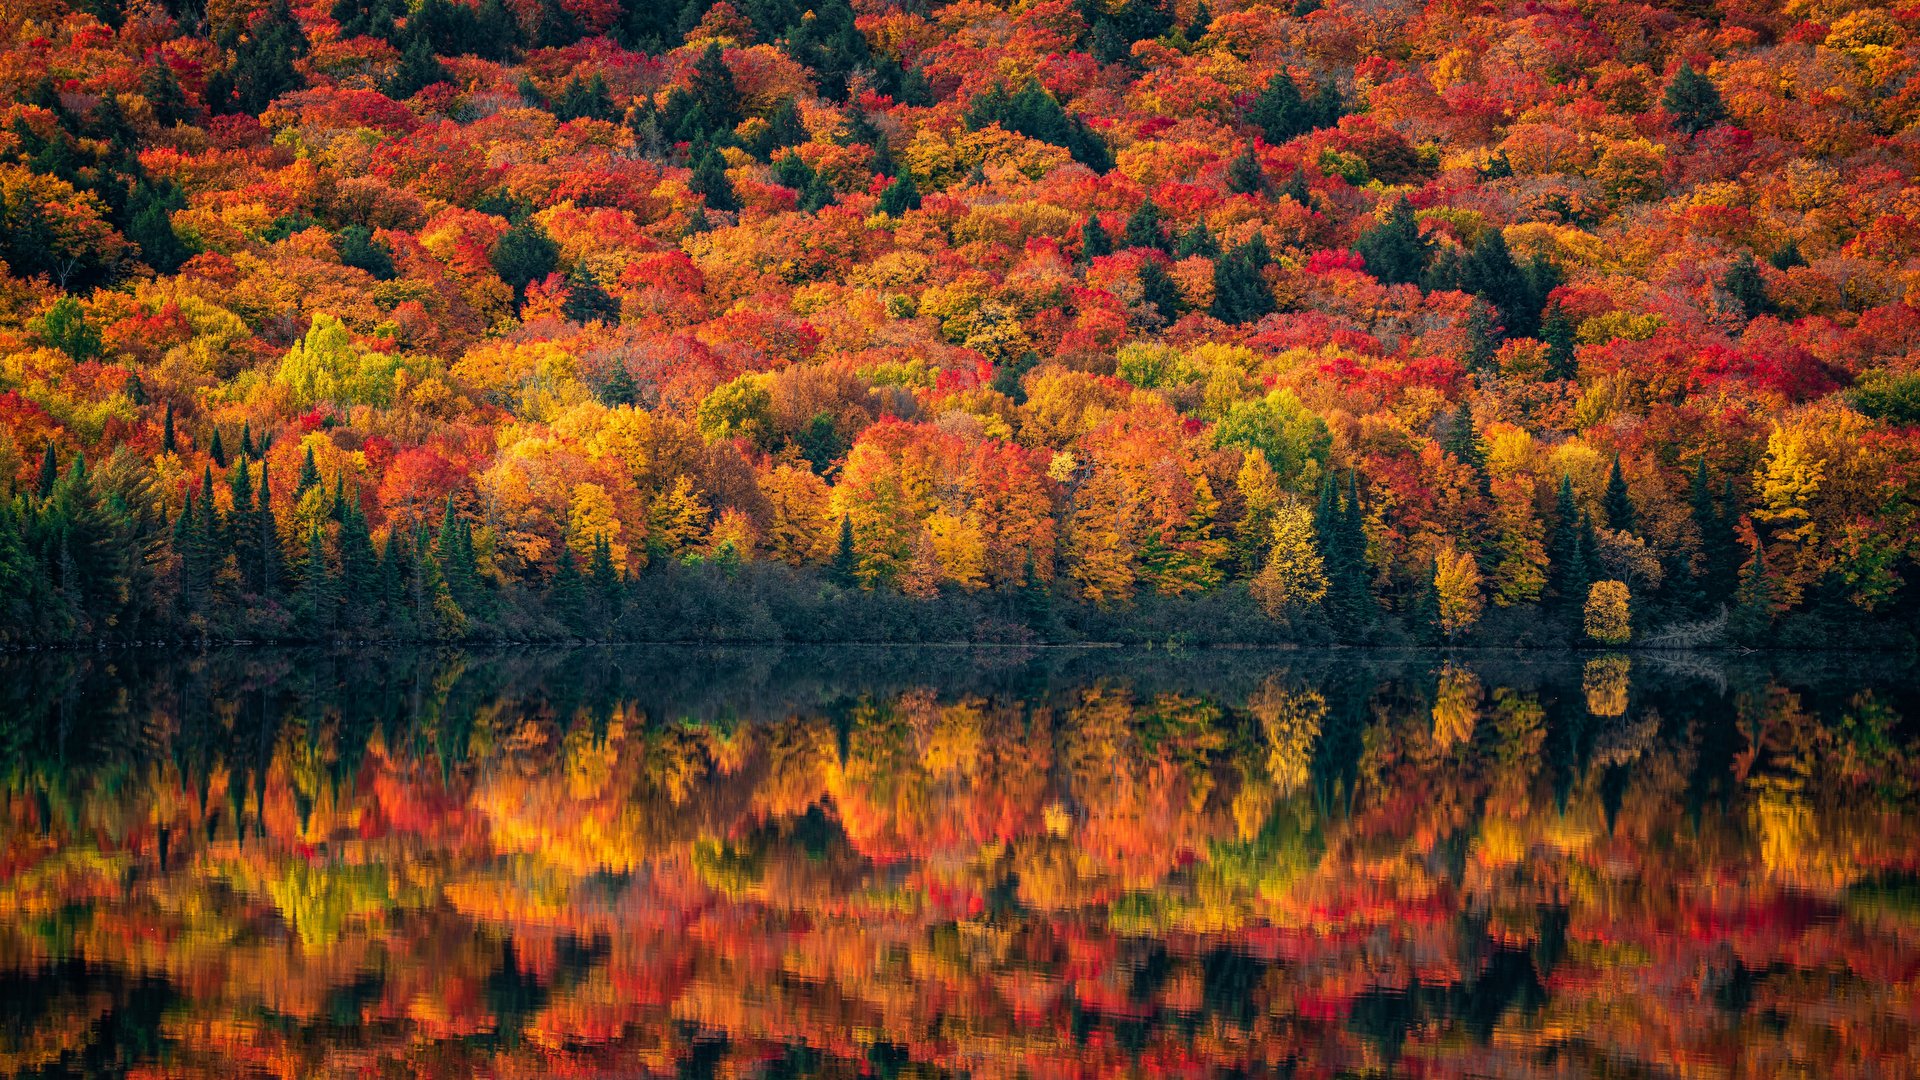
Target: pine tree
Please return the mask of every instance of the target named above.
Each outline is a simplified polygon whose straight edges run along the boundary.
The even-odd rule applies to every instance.
[[[589,565],[589,577],[597,625],[606,630],[620,616],[624,594],[621,580],[611,557],[611,546],[604,534],[596,537],[594,549]]]
[[[1674,117],[1676,126],[1691,135],[1719,125],[1727,116],[1719,90],[1710,79],[1683,62],[1663,95],[1662,104],[1665,110]]]
[[[1750,559],[1740,571],[1734,606],[1729,614],[1728,629],[1730,636],[1737,642],[1752,645],[1766,645],[1775,616],[1773,588],[1768,574],[1763,547],[1757,542],[1752,546]]]
[[[1743,251],[1725,273],[1720,284],[1733,301],[1743,319],[1749,320],[1772,311],[1772,304],[1767,294],[1764,280],[1751,253]]]
[[[586,601],[586,589],[570,547],[562,544],[555,573],[549,585],[548,598],[549,614],[576,633],[584,633],[589,617]]]
[[[1217,241],[1206,223],[1203,219],[1179,238],[1175,250],[1175,256],[1182,259],[1199,256],[1211,259],[1216,258],[1222,253]]]
[[[1253,142],[1248,141],[1241,152],[1230,162],[1227,171],[1227,185],[1232,193],[1247,195],[1260,195],[1266,190],[1267,184],[1265,174]]]
[[[730,133],[742,120],[740,94],[733,76],[726,64],[723,51],[717,42],[709,42],[696,63],[691,82],[691,91],[705,121],[712,133]]]
[[[215,425],[209,447],[209,455],[215,465],[224,469],[228,463],[227,457],[223,445],[220,429]]]
[[[1032,551],[1027,550],[1025,557],[1017,599],[1018,611],[1024,622],[1031,627],[1043,626],[1050,621],[1052,610],[1051,592],[1047,584],[1040,576]]]
[[[312,446],[306,447],[300,472],[297,479],[295,494],[296,501],[308,490],[321,482]]]
[[[1540,306],[1535,296],[1534,285],[1513,259],[1500,229],[1490,228],[1484,231],[1460,267],[1458,287],[1483,299],[1499,311],[1505,332],[1510,336],[1529,336],[1537,326]]]
[[[1578,376],[1575,329],[1573,321],[1564,311],[1558,301],[1553,301],[1547,307],[1542,321],[1541,338],[1547,345],[1546,360],[1546,377],[1555,380],[1575,380]]]
[[[1149,195],[1129,218],[1123,237],[1123,246],[1130,248],[1145,248],[1164,251],[1168,250],[1166,231],[1159,208]]]
[[[51,497],[59,477],[58,464],[54,445],[50,440],[45,447],[40,471],[38,477],[36,490],[39,498],[45,500]]]
[[[243,457],[259,457],[251,436],[249,421],[243,421],[240,451]]]
[[[738,211],[740,206],[730,180],[727,175],[725,161],[714,146],[706,145],[696,158],[693,167],[693,174],[689,182],[689,189],[703,197],[705,208],[722,211]]]
[[[1458,461],[1473,471],[1483,497],[1490,497],[1491,492],[1485,447],[1476,427],[1470,402],[1463,399],[1456,408],[1446,430],[1442,448]]]
[[[327,562],[325,537],[316,522],[310,533],[307,544],[307,558],[302,570],[298,603],[300,624],[311,639],[324,639],[331,636],[336,625],[338,601],[334,580]]]
[[[1637,530],[1637,513],[1623,473],[1620,455],[1615,454],[1602,502],[1602,508],[1608,527],[1614,531],[1631,533]]]
[[[882,213],[897,217],[920,207],[921,201],[920,194],[910,175],[903,172],[883,191],[878,204],[878,210]]]
[[[410,32],[399,63],[383,88],[384,93],[395,100],[404,101],[413,97],[428,86],[450,81],[449,73],[439,60],[425,34]]]
[[[1570,476],[1564,473],[1556,497],[1553,526],[1547,545],[1549,593],[1562,607],[1584,604],[1587,583],[1578,569],[1584,565],[1585,554],[1582,550],[1581,515],[1575,499]]]
[[[1772,267],[1783,272],[1808,265],[1796,242],[1790,239],[1785,242],[1770,255],[1768,261]]]
[[[1383,284],[1417,284],[1424,274],[1431,256],[1432,242],[1422,235],[1418,220],[1408,200],[1403,197],[1396,200],[1385,219],[1362,233],[1356,242],[1355,249],[1365,260],[1368,271]]]
[[[1256,321],[1275,310],[1274,297],[1261,272],[1268,259],[1264,243],[1257,235],[1216,261],[1213,269],[1214,291],[1212,314],[1224,322],[1235,325]]]
[[[1156,313],[1163,322],[1169,324],[1177,320],[1186,309],[1186,302],[1173,279],[1156,259],[1149,258],[1140,265],[1139,280],[1142,291],[1142,302]]]
[[[843,514],[840,520],[839,534],[834,553],[827,567],[826,576],[830,582],[843,588],[853,588],[858,586],[858,561],[855,546],[853,529],[850,517]]]
[[[1274,76],[1250,106],[1247,116],[1249,122],[1261,129],[1269,143],[1278,146],[1317,127],[1314,108],[1302,98],[1297,84],[1289,74],[1283,71]]]
[[[1093,259],[1111,254],[1113,249],[1111,240],[1097,213],[1090,215],[1082,229],[1082,259],[1089,262]]]
[[[176,449],[176,440],[173,404],[169,402],[166,406],[163,423],[161,447],[162,453],[174,453]]]
[[[253,578],[255,591],[262,597],[270,600],[278,594],[282,557],[276,520],[272,506],[267,462],[260,462],[257,497],[255,501],[255,527],[257,534],[258,563]]]

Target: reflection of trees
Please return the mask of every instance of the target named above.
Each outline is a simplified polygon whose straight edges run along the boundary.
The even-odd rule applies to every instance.
[[[1002,1075],[1180,1060],[1253,1073],[1295,1060],[1333,1073],[1417,1058],[1439,1074],[1524,1072],[1542,1057],[1639,1069],[1683,1053],[1724,1072],[1753,1053],[1842,1076],[1889,1070],[1917,1039],[1876,1002],[1920,957],[1908,871],[1915,820],[1910,689],[1831,687],[1739,673],[1692,680],[1600,662],[1334,665],[1312,659],[1198,662],[1191,676],[1145,663],[1094,670],[1056,661],[935,673],[901,658],[865,678],[843,668],[802,671],[783,700],[784,658],[757,654],[735,686],[599,649],[576,674],[546,655],[432,654],[362,676],[330,662],[201,658],[171,668],[56,664],[68,707],[7,688],[24,711],[1,717],[0,997],[58,1001],[46,1037],[0,1045],[6,1063],[58,1060],[106,1037],[71,1018],[139,1015],[141,985],[167,989],[166,1028],[180,1071],[224,1061],[299,1062],[298,1072],[349,1071],[377,1058],[488,1072],[572,1063],[654,1073],[719,1057],[737,1071],[792,1060],[848,1072],[876,1064]],[[1874,1034],[1848,1056],[1825,1034],[1839,1016]],[[58,966],[81,956],[112,978]]]

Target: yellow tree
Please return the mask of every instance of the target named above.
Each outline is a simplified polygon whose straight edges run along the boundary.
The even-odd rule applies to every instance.
[[[615,569],[623,576],[627,573],[629,548],[612,498],[601,484],[581,482],[573,485],[568,516],[567,545],[580,565],[585,566],[591,562],[597,544],[603,537],[608,544]]]
[[[1066,544],[1068,576],[1078,583],[1083,597],[1096,605],[1110,606],[1129,601],[1136,583],[1135,554],[1131,540],[1137,509],[1125,480],[1113,470],[1099,469],[1082,484],[1075,497],[1075,505]]]
[[[1272,511],[1271,547],[1266,563],[1251,585],[1251,593],[1272,618],[1286,618],[1322,601],[1329,590],[1324,561],[1318,549],[1311,511],[1297,499],[1287,498]]]
[[[1442,543],[1435,554],[1434,585],[1440,627],[1445,637],[1452,638],[1468,631],[1479,619],[1483,606],[1481,577],[1473,556],[1448,541]]]
[[[1623,645],[1631,638],[1630,607],[1630,593],[1626,583],[1615,580],[1604,580],[1592,583],[1584,608],[1585,633],[1596,642],[1607,645]]]

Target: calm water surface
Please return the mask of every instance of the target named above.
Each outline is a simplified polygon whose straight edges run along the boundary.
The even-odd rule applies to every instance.
[[[186,657],[113,653],[0,658],[0,1074],[276,1075],[936,1076],[1912,1077],[1920,1074],[1920,696],[1910,672],[1842,659],[1760,662],[1644,656],[586,649],[378,653],[254,650]]]

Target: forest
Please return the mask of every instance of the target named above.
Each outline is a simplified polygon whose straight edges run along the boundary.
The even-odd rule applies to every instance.
[[[1908,0],[479,0],[9,0],[0,24],[0,645],[252,640],[1088,641],[1823,648],[1920,647],[1920,5]]]

